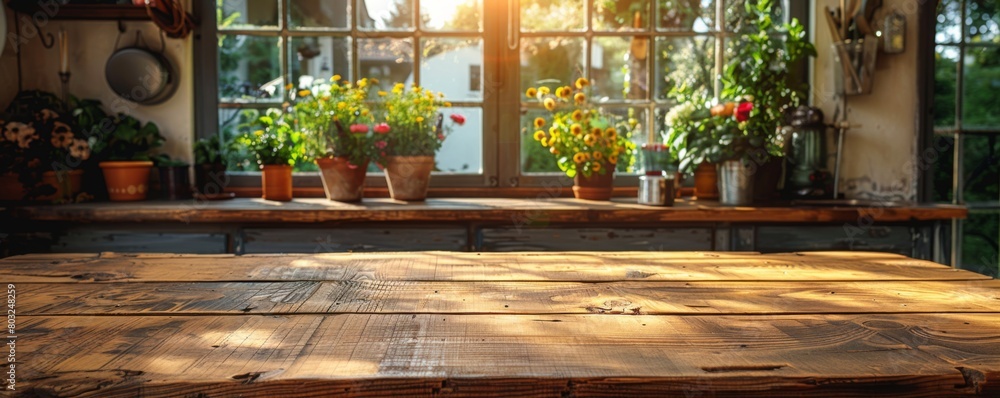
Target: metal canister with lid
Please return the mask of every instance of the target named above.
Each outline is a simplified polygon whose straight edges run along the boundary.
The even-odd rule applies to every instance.
[[[643,205],[664,206],[672,206],[674,202],[675,190],[674,173],[670,171],[671,158],[667,147],[662,144],[642,144],[642,158],[644,173],[639,179],[638,203]]]

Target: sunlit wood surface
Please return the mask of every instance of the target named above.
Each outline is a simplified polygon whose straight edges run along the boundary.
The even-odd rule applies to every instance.
[[[493,254],[429,252],[425,253],[236,256],[188,256],[161,254],[30,255],[0,260],[0,281],[16,289],[16,390],[7,392],[23,396],[159,397],[346,396],[678,396],[682,397],[887,396],[923,397],[1000,396],[1000,280],[891,254],[850,252],[764,255],[749,253],[521,253]]]

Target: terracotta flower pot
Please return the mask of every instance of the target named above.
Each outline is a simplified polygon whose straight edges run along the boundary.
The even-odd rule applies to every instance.
[[[392,199],[402,201],[422,201],[426,198],[432,171],[435,165],[433,156],[388,156],[385,171],[387,182]]]
[[[39,197],[40,200],[65,200],[70,201],[82,190],[83,170],[69,170],[64,172],[60,172],[50,171],[43,173],[42,182],[44,184],[50,185],[57,190],[54,194],[47,196]]]
[[[109,196],[111,201],[136,201],[145,200],[149,189],[150,170],[153,166],[153,162],[149,161],[108,161],[99,164],[104,175]]]
[[[262,168],[262,179],[263,199],[277,201],[291,201],[293,196],[292,189],[292,167],[289,165],[264,165]]]
[[[610,200],[613,192],[614,173],[613,169],[609,165],[605,164],[604,170],[608,170],[602,175],[595,171],[589,178],[579,173],[574,178],[574,186],[572,187],[574,195],[577,199],[600,201],[605,201]],[[579,165],[576,169],[580,169]]]
[[[363,196],[365,179],[367,174],[368,160],[358,165],[352,165],[347,158],[339,157],[327,157],[316,159],[316,163],[320,169],[321,178],[327,198],[334,201],[349,202],[356,202],[361,200]]]
[[[718,184],[718,172],[715,164],[704,162],[695,169],[694,176],[695,194],[698,199],[716,199],[719,197]]]

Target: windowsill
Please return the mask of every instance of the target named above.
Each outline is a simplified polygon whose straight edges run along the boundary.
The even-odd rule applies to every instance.
[[[290,202],[278,202],[247,198],[218,201],[161,201],[75,204],[71,205],[14,207],[6,209],[6,217],[18,220],[82,223],[135,223],[150,222],[173,223],[352,223],[407,222],[438,224],[549,225],[553,224],[620,225],[662,225],[672,223],[772,223],[845,224],[855,226],[868,226],[874,223],[903,223],[947,220],[967,217],[968,211],[964,206],[942,205],[919,205],[895,207],[806,207],[782,205],[751,207],[724,207],[709,201],[678,200],[673,207],[655,207],[636,204],[634,197],[620,197],[608,202],[596,202],[565,198],[453,198],[431,198],[424,202],[404,203],[385,198],[369,199],[354,204],[335,202],[320,198],[297,198]]]

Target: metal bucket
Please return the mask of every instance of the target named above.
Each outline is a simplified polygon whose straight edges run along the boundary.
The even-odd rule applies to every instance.
[[[720,204],[726,206],[748,206],[753,203],[754,191],[753,189],[754,181],[753,175],[755,170],[751,164],[738,160],[729,160],[720,164],[718,176],[720,196]]]
[[[640,177],[638,203],[643,205],[658,206],[673,206],[675,193],[674,188],[674,180],[673,175],[668,176],[660,175],[647,175]]]

